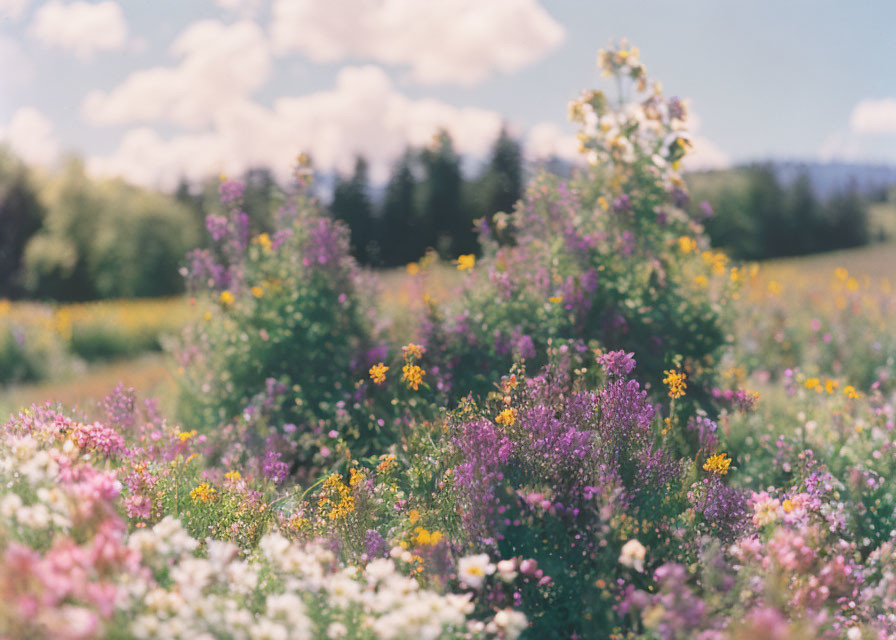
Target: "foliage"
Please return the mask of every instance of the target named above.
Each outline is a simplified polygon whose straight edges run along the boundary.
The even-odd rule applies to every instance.
[[[771,165],[751,165],[731,170],[690,174],[687,179],[694,196],[693,215],[706,218],[705,226],[713,245],[724,249],[734,257],[743,260],[754,260],[821,252],[864,245],[870,240],[869,206],[851,186],[821,200],[816,196],[807,173],[802,173],[789,183],[782,183]]]
[[[26,245],[24,260],[24,281],[30,296],[68,301],[120,297],[144,297],[171,294],[182,290],[182,280],[178,271],[184,252],[196,242],[188,213],[167,196],[136,189],[119,180],[89,181],[79,160],[70,159],[58,175],[52,176],[43,191],[47,214],[42,228]]]

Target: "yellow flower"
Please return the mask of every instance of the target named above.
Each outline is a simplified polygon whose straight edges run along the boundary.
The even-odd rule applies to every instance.
[[[548,298],[549,302],[553,303],[554,304],[559,304],[563,302],[563,296],[553,296]]]
[[[204,481],[190,492],[190,496],[193,501],[200,501],[207,503],[213,502],[217,494],[216,489]]]
[[[180,442],[185,442],[190,439],[197,435],[197,431],[195,429],[188,432],[179,431],[178,436]]]
[[[328,477],[323,486],[324,495],[320,498],[319,505],[321,507],[332,505],[327,517],[332,520],[346,517],[350,512],[354,511],[355,506],[355,502],[354,498],[351,494],[349,487],[344,484],[340,475],[335,473]],[[332,493],[340,500],[336,503],[325,494]]]
[[[220,299],[221,303],[227,306],[234,304],[235,299],[234,295],[228,290],[223,290],[220,295]]]
[[[408,383],[408,387],[416,391],[422,383],[423,375],[425,375],[425,371],[417,365],[406,364],[403,368],[403,378]]]
[[[851,385],[847,385],[843,391],[846,396],[850,399],[857,399],[859,396],[859,394],[855,388]]]
[[[849,274],[848,270],[842,267],[837,267],[835,270],[835,277],[839,280],[845,282],[849,278]]]
[[[369,369],[369,373],[370,377],[374,383],[378,385],[383,383],[386,379],[385,373],[388,371],[389,367],[380,362]]]
[[[435,546],[442,538],[442,533],[438,531],[431,532],[422,527],[416,527],[414,540],[417,546]]]
[[[384,454],[380,457],[380,461],[377,466],[377,470],[379,473],[383,473],[389,470],[393,465],[395,463],[396,457],[394,454]]]
[[[701,288],[706,288],[708,285],[708,281],[707,277],[703,275],[700,275],[694,278],[694,284]]]
[[[406,270],[407,273],[412,276],[416,275],[420,273],[420,266],[415,262],[407,263]]]
[[[251,288],[251,291],[254,297],[258,298],[262,297],[263,293],[263,291],[262,287],[256,285]]]
[[[256,241],[265,251],[269,251],[271,249],[272,245],[270,237],[267,233],[263,233],[256,236]]]
[[[687,236],[681,236],[678,241],[680,250],[686,254],[693,252],[697,249],[697,244],[695,240]]]
[[[834,390],[840,385],[837,381],[830,379],[825,380],[825,390],[827,394],[833,394]]]
[[[510,408],[506,408],[501,411],[494,421],[499,424],[504,424],[508,426],[512,426],[515,422],[517,413],[516,409]]]
[[[687,386],[686,381],[687,375],[674,369],[664,371],[666,376],[663,380],[663,383],[666,384],[669,389],[669,397],[673,399],[679,398],[685,395]]]
[[[240,471],[230,471],[225,474],[225,479],[231,482],[239,482],[242,478]]]
[[[420,517],[419,512],[415,509],[411,509],[408,513],[408,517],[411,525],[416,524]]]
[[[364,481],[366,479],[366,475],[362,472],[354,468],[350,468],[350,480],[349,484],[353,487]]]
[[[805,387],[810,390],[814,389],[819,388],[820,384],[820,380],[814,377],[812,378],[808,378],[804,383]]]
[[[420,359],[425,352],[425,347],[413,343],[409,343],[402,348],[403,353],[406,360],[412,359]]]
[[[768,283],[768,291],[773,295],[779,295],[782,290],[781,285],[776,281],[773,280]]]
[[[469,270],[474,268],[476,259],[474,254],[463,254],[465,255],[460,255],[456,261],[457,269],[461,271],[464,270]]]
[[[710,457],[704,462],[703,469],[706,471],[720,475],[724,475],[727,474],[731,461],[731,459],[726,457],[727,453],[720,453],[722,454],[717,454]]]

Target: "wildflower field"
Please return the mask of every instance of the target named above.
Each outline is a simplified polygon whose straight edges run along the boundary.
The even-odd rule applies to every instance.
[[[701,220],[692,217],[678,163],[689,152],[686,105],[649,79],[636,50],[624,43],[600,53],[598,64],[619,88],[619,96],[588,90],[569,107],[588,166],[569,181],[546,173],[533,178],[517,208],[479,220],[480,255],[460,255],[450,266],[429,257],[383,276],[360,269],[349,253],[348,230],[326,214],[314,197],[308,159],[299,158],[292,201],[278,213],[277,232],[250,235],[240,181],[222,180],[219,193],[229,212],[206,220],[212,243],[187,256],[188,298],[132,309],[126,306],[1,309],[0,359],[22,363],[14,379],[41,378],[40,368],[154,349],[164,333],[176,401],[164,405],[121,383],[95,406],[40,403],[11,415],[0,430],[0,638],[407,639],[427,638],[713,640],[896,639],[896,287],[893,246],[821,260],[762,265],[737,263],[709,245]]]

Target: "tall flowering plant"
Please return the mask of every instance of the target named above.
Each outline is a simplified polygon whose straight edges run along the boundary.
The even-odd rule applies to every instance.
[[[177,353],[182,391],[180,406],[183,421],[204,432],[217,431],[222,456],[233,459],[249,455],[262,456],[272,477],[298,471],[312,461],[325,462],[330,449],[323,443],[328,440],[350,441],[362,450],[372,445],[382,427],[366,413],[368,368],[382,358],[370,294],[376,287],[349,256],[348,230],[325,215],[308,192],[310,177],[305,163],[294,200],[280,211],[280,230],[249,238],[245,215],[241,210],[242,183],[227,180],[221,184],[221,200],[232,208],[230,217],[210,216],[206,222],[214,244],[213,250],[193,252],[187,275],[206,311],[200,321],[187,328]]]
[[[545,174],[534,180],[512,214],[500,213],[479,223],[484,256],[471,271],[459,297],[445,305],[431,305],[423,329],[424,341],[438,363],[440,383],[458,398],[471,390],[485,394],[491,382],[515,361],[524,360],[534,370],[544,364],[548,345],[567,344],[570,349],[620,349],[637,354],[640,378],[658,390],[665,371],[676,365],[685,370],[691,382],[690,400],[708,400],[718,358],[726,341],[725,310],[739,276],[723,254],[710,250],[700,224],[683,210],[688,196],[677,168],[689,148],[686,104],[663,95],[658,83],[650,81],[635,49],[622,44],[599,55],[598,66],[618,83],[618,100],[612,100],[599,90],[586,92],[570,106],[571,117],[580,127],[579,139],[590,166],[570,182]]]

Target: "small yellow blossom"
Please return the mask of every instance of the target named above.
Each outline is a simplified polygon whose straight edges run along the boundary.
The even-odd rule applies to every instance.
[[[402,349],[405,359],[407,360],[411,358],[417,359],[421,358],[425,351],[425,347],[412,343],[410,343],[402,347]]]
[[[385,454],[380,457],[380,461],[377,466],[377,471],[380,473],[384,473],[388,471],[394,464],[396,460],[396,456],[393,454]]]
[[[859,396],[859,394],[855,388],[851,385],[847,385],[843,390],[844,394],[850,399],[857,399]]]
[[[331,520],[344,518],[355,509],[355,501],[348,486],[344,484],[340,475],[335,473],[328,477],[323,486],[324,494],[319,501],[319,506],[323,508],[331,507],[327,517]],[[339,500],[337,503],[328,496],[334,494]]]
[[[703,469],[706,471],[720,475],[726,475],[730,466],[731,459],[726,457],[727,453],[720,453],[722,454],[717,454],[710,457],[704,462]]]
[[[353,487],[359,484],[365,480],[366,476],[363,471],[359,471],[355,468],[350,468],[350,480],[349,484]]]
[[[420,273],[420,266],[415,262],[411,262],[406,265],[406,273],[412,276],[416,275]]]
[[[231,482],[239,482],[242,478],[240,471],[230,471],[225,474],[225,479]]]
[[[807,389],[812,390],[820,388],[820,382],[819,378],[813,377],[805,380],[804,385]]]
[[[776,281],[773,280],[768,283],[768,292],[773,295],[777,296],[781,293],[782,289],[781,285]]]
[[[848,270],[842,267],[837,267],[834,272],[837,279],[844,282],[849,278],[849,274]]]
[[[782,503],[782,507],[786,514],[787,513],[791,513],[793,510],[795,505],[794,505],[793,501],[789,500],[790,499],[785,499]]]
[[[833,394],[835,390],[840,384],[836,381],[828,378],[825,382],[825,390],[827,394]]]
[[[442,533],[438,531],[433,531],[431,532],[422,527],[415,527],[415,533],[414,540],[417,546],[435,546],[442,538]]]
[[[705,275],[700,275],[694,278],[694,284],[701,288],[705,288],[708,287],[708,279]]]
[[[409,522],[412,525],[416,524],[420,517],[420,515],[417,509],[411,509],[408,513]]]
[[[679,247],[682,253],[689,254],[697,249],[697,244],[695,240],[687,236],[681,236],[678,241]]]
[[[259,298],[263,296],[263,291],[262,287],[256,285],[251,288],[251,292],[255,298]]]
[[[265,251],[269,251],[272,247],[272,243],[269,234],[263,233],[257,236],[255,240]]]
[[[563,302],[563,296],[553,296],[548,298],[549,302],[553,303],[554,304],[559,304]]]
[[[503,424],[507,426],[511,426],[515,424],[517,412],[516,409],[510,408],[506,408],[502,410],[495,420],[499,424]]]
[[[686,381],[687,375],[674,369],[663,371],[666,376],[663,380],[663,383],[666,384],[669,390],[669,397],[673,399],[679,398],[685,395],[687,386]]]
[[[227,306],[234,304],[235,299],[234,295],[228,290],[223,290],[220,295],[220,302]]]
[[[371,379],[374,383],[378,385],[384,383],[386,378],[385,374],[390,368],[381,362],[370,368],[369,373]]]
[[[464,254],[460,255],[456,261],[457,269],[460,271],[465,270],[469,270],[474,268],[476,259],[474,254]]]
[[[190,492],[190,496],[193,501],[200,501],[207,503],[214,501],[217,493],[216,489],[204,481]]]
[[[426,371],[416,365],[407,364],[403,366],[403,378],[407,383],[409,388],[413,389],[414,391],[418,390]]]
[[[178,436],[180,442],[185,442],[190,439],[197,435],[197,431],[195,429],[188,432],[179,431]]]

